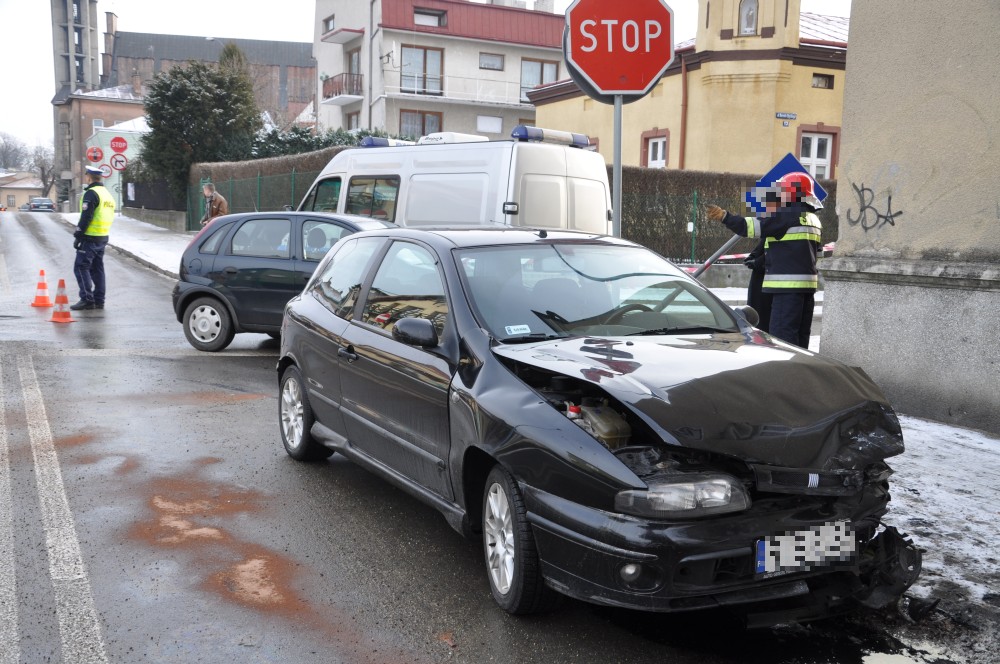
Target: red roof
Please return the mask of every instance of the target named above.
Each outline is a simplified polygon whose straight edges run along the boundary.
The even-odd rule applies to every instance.
[[[546,12],[472,3],[464,0],[382,0],[382,28],[483,40],[561,49],[563,28],[565,24],[565,16]],[[446,25],[442,27],[423,26],[414,24],[414,10],[429,10],[433,12],[446,12]]]

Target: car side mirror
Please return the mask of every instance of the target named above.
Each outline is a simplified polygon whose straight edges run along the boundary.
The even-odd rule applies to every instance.
[[[757,311],[752,306],[742,306],[740,307],[734,307],[734,312],[752,326],[756,327],[760,321],[760,317]]]
[[[293,206],[288,204],[286,204],[283,206],[283,210],[286,211],[293,211]]]
[[[421,318],[406,317],[396,321],[392,331],[392,337],[402,343],[423,348],[435,348],[439,342],[437,332],[433,323],[429,320]]]

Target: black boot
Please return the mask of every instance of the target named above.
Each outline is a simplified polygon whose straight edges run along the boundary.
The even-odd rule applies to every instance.
[[[90,310],[95,309],[95,303],[92,301],[82,300],[70,306],[70,309],[75,311],[84,310]]]

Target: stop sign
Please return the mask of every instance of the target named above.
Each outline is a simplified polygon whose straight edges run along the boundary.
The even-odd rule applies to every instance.
[[[564,41],[564,53],[568,66],[579,74],[599,95],[619,95],[640,97],[648,93],[662,76],[673,60],[673,13],[664,0],[575,0],[566,11],[566,37]]]
[[[125,138],[120,136],[117,136],[111,139],[110,145],[113,151],[117,153],[122,153],[128,148],[128,144]]]

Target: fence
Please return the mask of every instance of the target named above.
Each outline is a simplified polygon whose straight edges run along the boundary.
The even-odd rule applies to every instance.
[[[705,209],[709,203],[717,204],[736,214],[746,214],[743,196],[747,186],[753,182],[740,175],[629,167],[624,169],[622,199],[622,237],[648,247],[675,262],[702,262],[733,235],[723,224],[708,221]],[[231,213],[283,209],[285,205],[297,206],[318,174],[319,170],[299,171],[293,168],[291,172],[245,178],[214,178],[216,189],[227,199]],[[819,216],[823,224],[823,243],[835,241],[839,232],[836,211],[837,182],[823,181],[829,195]],[[188,230],[195,230],[204,212],[204,200],[200,186],[191,185],[188,196]],[[746,239],[733,246],[732,253],[745,253],[753,249],[757,241]]]
[[[229,213],[252,212],[266,210],[282,210],[286,204],[296,208],[312,183],[318,175],[320,171],[306,171],[298,172],[294,169],[289,173],[270,175],[258,175],[252,178],[216,180],[212,183],[229,204]],[[200,186],[189,186],[187,226],[188,230],[196,230],[205,211],[205,200]]]

